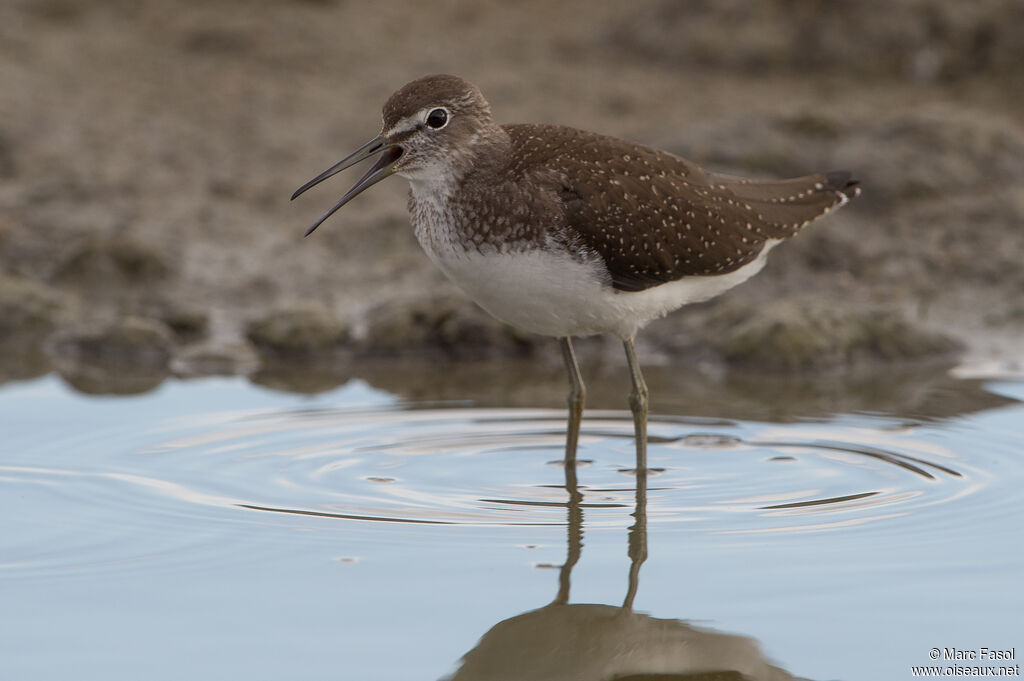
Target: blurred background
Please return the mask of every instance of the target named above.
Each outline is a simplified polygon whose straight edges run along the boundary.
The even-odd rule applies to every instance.
[[[288,390],[316,391],[343,383],[353,361],[525,357],[536,353],[558,378],[560,369],[549,340],[520,334],[491,320],[448,284],[421,253],[407,222],[404,180],[394,179],[364,194],[306,240],[302,231],[352,183],[357,175],[337,177],[291,204],[292,190],[379,132],[381,105],[403,83],[431,72],[455,72],[481,87],[500,122],[549,122],[584,128],[664,148],[720,171],[770,177],[848,168],[863,182],[863,197],[776,251],[756,282],[657,322],[641,337],[646,362],[686,362],[706,373],[832,371],[967,358],[1015,359],[1024,323],[1024,96],[1020,87],[1024,57],[1024,5],[1014,0],[897,0],[841,4],[823,0],[583,2],[355,2],[350,0],[160,1],[8,0],[0,5],[0,382],[57,372],[85,392],[140,392],[173,375],[253,373]],[[583,354],[621,364],[617,344],[598,338],[581,346]]]

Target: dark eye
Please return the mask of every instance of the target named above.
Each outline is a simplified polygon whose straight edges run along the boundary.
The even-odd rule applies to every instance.
[[[436,108],[429,112],[426,121],[427,124],[430,128],[437,129],[443,128],[448,122],[448,112],[442,108]]]

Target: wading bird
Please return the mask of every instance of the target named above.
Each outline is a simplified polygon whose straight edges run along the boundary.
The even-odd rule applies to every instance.
[[[635,143],[567,127],[529,124],[499,125],[478,88],[456,76],[432,75],[408,83],[386,100],[381,134],[298,189],[292,198],[352,165],[377,156],[367,173],[306,231],[307,235],[363,190],[395,173],[409,180],[409,209],[415,234],[429,258],[474,301],[498,319],[526,331],[559,338],[570,381],[566,463],[574,462],[586,392],[571,343],[571,336],[613,333],[624,343],[632,384],[629,400],[636,432],[637,472],[645,471],[648,392],[636,356],[633,339],[644,325],[688,303],[707,300],[747,280],[763,267],[768,251],[812,221],[859,195],[858,183],[846,172],[830,172],[783,180],[753,180],[710,172],[683,158]]]

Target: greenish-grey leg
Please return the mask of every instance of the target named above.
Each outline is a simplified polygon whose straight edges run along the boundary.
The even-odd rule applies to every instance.
[[[583,496],[579,489],[575,465],[566,464],[565,469],[565,484],[568,495],[567,514],[567,556],[559,572],[559,588],[554,603],[559,604],[567,604],[569,600],[571,572],[581,557],[583,533],[583,510],[582,506]]]
[[[646,475],[647,465],[646,458],[647,436],[648,390],[638,363],[632,338],[624,339],[624,347],[626,352],[632,383],[632,390],[629,397],[629,402],[633,416],[636,445],[636,469],[638,477],[642,471]]]
[[[570,337],[561,337],[560,342],[564,361],[569,380],[570,390],[568,396],[568,420],[564,466],[566,490],[569,496],[568,503],[568,551],[566,559],[560,571],[559,582],[559,590],[554,602],[560,604],[567,604],[569,597],[571,571],[580,558],[582,546],[582,495],[579,490],[576,465],[576,456],[586,395],[586,391],[571,342]]]
[[[572,345],[570,337],[561,337],[560,341],[564,362],[569,378],[570,390],[568,396],[568,420],[565,459],[565,465],[575,467],[582,415],[585,403],[586,391]]]
[[[637,592],[640,568],[647,559],[647,516],[646,512],[647,498],[647,468],[638,468],[636,478],[636,501],[634,515],[635,523],[629,528],[628,541],[628,555],[630,559],[630,567],[627,593],[623,603],[623,610],[627,612],[632,611],[634,600]]]
[[[646,515],[647,493],[647,477],[648,473],[646,455],[647,436],[648,390],[638,363],[632,338],[624,341],[632,384],[632,390],[629,397],[629,402],[633,416],[636,445],[636,506],[634,514],[635,521],[629,532],[629,545],[628,552],[631,562],[627,594],[623,604],[624,611],[631,611],[638,586],[638,579],[640,568],[647,558],[647,530]]]

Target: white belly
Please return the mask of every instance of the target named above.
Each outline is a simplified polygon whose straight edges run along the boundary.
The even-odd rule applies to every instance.
[[[636,292],[619,291],[604,283],[603,266],[600,262],[582,263],[555,252],[539,250],[513,254],[467,252],[455,249],[438,252],[424,244],[427,253],[443,272],[472,299],[496,318],[526,331],[556,337],[613,333],[622,338],[631,338],[647,323],[689,303],[707,300],[747,280],[763,267],[768,252],[778,241],[768,242],[755,261],[731,273],[711,276],[695,276]]]

